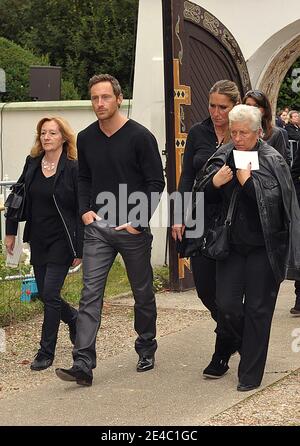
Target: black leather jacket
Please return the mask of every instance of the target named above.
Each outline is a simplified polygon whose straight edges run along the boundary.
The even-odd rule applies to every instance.
[[[283,158],[275,149],[261,140],[258,145],[259,170],[252,171],[252,175],[263,232],[266,249],[275,278],[279,282],[285,279],[300,280],[300,211],[294,186],[288,166]],[[234,148],[233,144],[229,143],[221,147],[207,162],[202,173],[197,180],[194,187],[194,191],[203,191],[208,181],[226,162]]]
[[[83,224],[80,219],[78,207],[78,165],[77,160],[69,160],[64,150],[58,164],[54,184],[53,199],[59,215],[62,221],[71,254],[75,258],[82,258],[83,240]],[[23,235],[23,242],[30,242],[31,212],[30,194],[28,194],[29,187],[33,179],[36,169],[40,167],[41,161],[43,154],[35,158],[27,156],[23,171],[17,182],[25,182],[25,188],[27,192],[26,197],[26,213],[27,217]],[[18,223],[12,221],[8,219],[6,221],[6,235],[17,235]]]

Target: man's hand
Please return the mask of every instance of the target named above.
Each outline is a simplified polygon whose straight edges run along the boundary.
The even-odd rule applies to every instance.
[[[182,241],[182,236],[184,232],[185,228],[185,225],[183,224],[174,224],[172,227],[172,236],[175,241],[178,239],[180,241]]]
[[[94,211],[88,211],[82,215],[82,220],[84,224],[84,225],[88,225],[92,223],[93,221],[97,220],[101,220],[101,216],[100,218]]]
[[[11,255],[13,254],[13,252],[15,245],[15,240],[16,236],[14,235],[6,235],[5,237],[5,241],[4,241],[7,252]]]
[[[82,260],[81,258],[74,258],[74,259],[71,266],[74,267],[75,267],[81,264]]]
[[[131,223],[126,223],[124,224],[119,226],[114,229],[118,231],[125,229],[128,232],[132,234],[136,234],[135,235],[142,233],[141,232],[137,230],[133,227],[129,224]]]
[[[212,180],[214,187],[219,188],[227,183],[232,180],[233,176],[233,173],[229,166],[228,167],[225,163],[220,170],[215,174]]]
[[[242,187],[244,185],[247,180],[251,177],[251,161],[248,165],[247,169],[239,169],[236,171],[236,175],[238,180]]]

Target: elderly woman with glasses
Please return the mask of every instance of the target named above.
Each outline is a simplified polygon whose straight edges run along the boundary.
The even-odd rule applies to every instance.
[[[272,318],[280,284],[285,279],[300,279],[300,246],[298,242],[300,238],[300,212],[295,191],[288,166],[280,154],[260,138],[262,133],[261,114],[255,106],[237,105],[229,113],[229,123],[232,142],[221,147],[206,163],[204,178],[194,187],[195,191],[204,191],[205,200],[211,203],[221,202],[223,210],[222,215],[226,215],[233,193],[237,195],[230,229],[229,242],[230,249],[227,258],[217,261],[217,277],[216,300],[218,311],[218,321],[217,332],[232,340],[241,356],[238,371],[239,381],[237,391],[248,391],[256,388],[261,384],[266,361]],[[257,152],[258,165],[256,170],[252,170],[251,165],[246,159],[246,166],[236,165],[236,152]]]
[[[287,162],[290,162],[290,151],[287,131],[283,128],[277,127],[272,124],[272,112],[270,103],[266,94],[259,90],[249,90],[245,95],[242,100],[242,104],[250,105],[258,108],[262,114],[262,129],[263,131],[261,136],[263,140],[273,147],[285,158]]]

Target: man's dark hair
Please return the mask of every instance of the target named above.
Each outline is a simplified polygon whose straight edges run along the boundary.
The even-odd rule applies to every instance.
[[[89,92],[90,94],[91,88],[92,86],[98,83],[103,82],[110,82],[115,96],[118,97],[122,94],[122,90],[120,85],[117,79],[112,76],[108,74],[98,74],[91,77],[88,84]]]

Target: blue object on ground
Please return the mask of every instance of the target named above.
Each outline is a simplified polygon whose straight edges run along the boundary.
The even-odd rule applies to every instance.
[[[32,298],[36,298],[38,294],[38,291],[36,282],[34,278],[23,279],[21,289],[22,293],[20,298],[21,302],[30,302]]]

